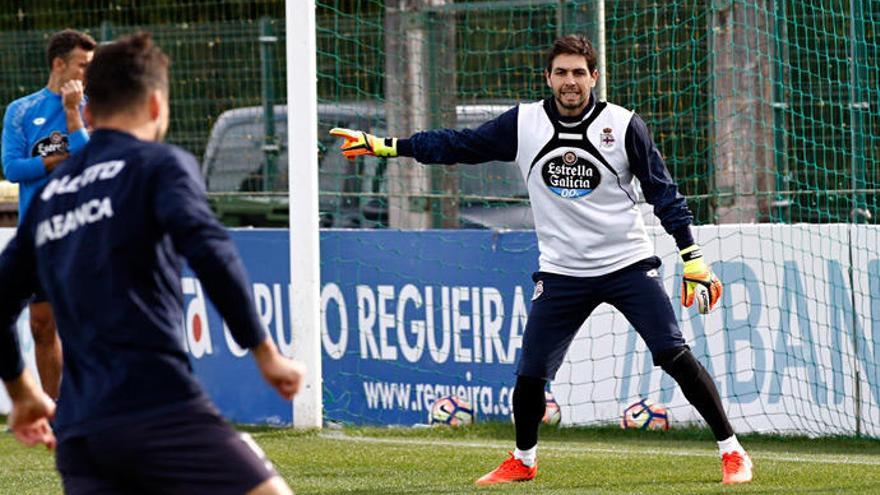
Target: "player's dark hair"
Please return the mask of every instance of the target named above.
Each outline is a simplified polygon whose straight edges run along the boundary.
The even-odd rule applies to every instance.
[[[553,62],[558,55],[566,54],[579,55],[585,57],[590,74],[596,70],[597,62],[597,56],[590,41],[583,36],[574,34],[564,36],[555,40],[546,58],[546,71],[551,72]]]
[[[96,118],[116,114],[142,102],[153,90],[160,90],[168,94],[168,68],[171,60],[153,41],[151,35],[146,32],[139,32],[99,47],[85,74],[85,91],[90,111]]]
[[[84,33],[71,29],[66,29],[52,35],[49,40],[46,53],[49,67],[51,69],[55,58],[61,58],[66,61],[70,53],[76,48],[80,48],[88,52],[95,50],[97,44],[92,37]]]

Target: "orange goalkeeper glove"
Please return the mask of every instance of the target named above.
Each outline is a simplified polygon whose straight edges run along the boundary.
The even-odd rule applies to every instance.
[[[341,147],[342,152],[345,157],[349,159],[353,159],[362,155],[366,155],[389,158],[398,156],[396,145],[397,145],[397,138],[380,138],[362,131],[342,128],[335,128],[329,131],[331,135],[344,138],[345,141]]]
[[[704,262],[702,253],[698,245],[695,244],[680,251],[681,256],[684,263],[684,269],[681,292],[682,304],[686,307],[691,307],[696,298],[697,307],[700,314],[705,314],[712,310],[722,297],[723,287],[721,283]]]

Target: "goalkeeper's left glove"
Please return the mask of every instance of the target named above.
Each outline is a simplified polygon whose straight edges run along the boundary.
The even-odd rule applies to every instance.
[[[337,137],[341,137],[346,140],[341,147],[342,152],[345,157],[349,159],[353,159],[362,155],[368,155],[380,157],[397,157],[397,138],[380,138],[362,131],[342,128],[335,128],[330,130],[330,134]]]
[[[700,314],[705,314],[715,307],[722,295],[723,288],[721,283],[704,262],[702,253],[698,245],[695,244],[680,251],[684,266],[681,294],[683,307],[691,307],[695,298],[697,302],[697,307]]]

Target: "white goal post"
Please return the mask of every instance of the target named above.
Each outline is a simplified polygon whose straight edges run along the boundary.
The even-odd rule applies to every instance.
[[[318,189],[316,31],[315,0],[286,0],[286,40],[288,147],[290,266],[290,310],[294,347],[294,358],[305,364],[307,373],[299,393],[294,400],[293,424],[295,428],[322,428],[322,385],[320,319],[320,259]]]

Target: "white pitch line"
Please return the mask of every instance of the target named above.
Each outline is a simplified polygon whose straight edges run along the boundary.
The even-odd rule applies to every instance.
[[[430,448],[436,446],[485,449],[512,449],[512,442],[507,443],[487,441],[483,442],[444,440],[425,438],[385,438],[350,436],[343,433],[333,433],[319,433],[320,438],[347,442],[415,446]],[[866,465],[873,466],[880,466],[880,458],[871,458],[843,456],[815,455],[810,456],[769,452],[765,454],[752,455],[755,460],[812,464]],[[546,451],[579,454],[607,454],[619,456],[638,455],[644,455],[644,449],[591,447],[572,445],[565,445],[554,442],[544,442],[540,444],[541,451]],[[677,457],[697,457],[718,458],[717,451],[711,450],[702,451],[692,450],[668,449],[659,454]]]

